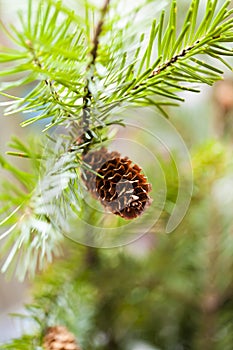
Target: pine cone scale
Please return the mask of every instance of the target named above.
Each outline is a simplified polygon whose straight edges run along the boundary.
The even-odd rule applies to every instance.
[[[125,219],[132,219],[141,215],[145,208],[151,204],[151,199],[148,194],[151,190],[151,185],[147,182],[147,178],[141,173],[142,168],[135,164],[133,165],[131,160],[126,157],[122,158],[118,152],[108,152],[105,148],[92,152],[84,156],[83,160],[100,176],[93,174],[85,174],[89,172],[85,168],[83,179],[88,189],[96,199],[97,197],[103,206],[114,214],[122,217]]]

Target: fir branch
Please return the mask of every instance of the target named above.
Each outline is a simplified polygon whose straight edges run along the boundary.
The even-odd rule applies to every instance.
[[[44,153],[42,158],[36,160],[37,164],[33,175],[29,173],[31,178],[28,178],[28,173],[24,173],[13,167],[2,158],[2,165],[14,175],[24,186],[25,190],[22,192],[18,191],[14,193],[14,185],[11,181],[7,182],[2,191],[0,198],[0,202],[8,202],[7,212],[10,213],[0,222],[0,226],[7,228],[0,236],[0,240],[5,239],[1,252],[5,259],[2,268],[2,272],[11,272],[15,271],[20,280],[23,280],[26,274],[33,276],[37,269],[43,270],[47,263],[52,261],[53,256],[57,256],[61,254],[61,243],[63,240],[63,235],[68,229],[68,224],[67,220],[72,216],[72,207],[77,212],[80,207],[79,202],[81,198],[80,188],[77,188],[78,177],[76,170],[79,165],[77,156],[79,151],[73,152],[66,150],[70,142],[65,145],[61,143],[62,139],[58,139],[56,145],[55,143],[48,154]],[[30,146],[29,148],[16,139],[12,144],[18,151],[23,152],[28,159],[33,163],[35,154]],[[79,197],[73,195],[74,189],[79,192]],[[6,207],[2,207],[0,213],[6,211]]]
[[[36,54],[35,50],[31,41],[27,40],[26,43],[32,55],[34,64],[41,70],[43,70],[43,68],[42,64]],[[53,88],[53,84],[51,80],[46,78],[44,81],[45,83],[50,89],[51,94],[55,101],[61,101],[59,96],[55,89]]]
[[[52,117],[52,121],[47,127],[63,124],[69,124],[80,120],[85,131],[97,125],[106,126],[106,122],[113,110],[118,110],[130,104],[150,104],[149,94],[157,104],[161,101],[160,95],[168,99],[182,100],[177,93],[183,90],[192,91],[199,90],[190,88],[190,84],[197,83],[213,84],[222,74],[204,60],[205,71],[200,60],[193,61],[198,54],[214,57],[230,68],[229,63],[221,56],[232,55],[232,49],[222,43],[233,41],[232,32],[233,22],[228,9],[229,1],[225,2],[221,8],[217,10],[217,2],[208,1],[203,19],[197,27],[197,15],[200,1],[192,0],[190,7],[179,34],[176,36],[177,10],[176,0],[172,2],[167,26],[164,30],[165,18],[164,11],[158,21],[154,20],[151,27],[150,34],[133,32],[129,17],[134,21],[137,14],[141,11],[142,7],[135,7],[132,13],[115,18],[110,15],[108,19],[105,18],[110,4],[106,1],[101,11],[101,15],[96,27],[90,52],[84,34],[84,20],[62,5],[50,0],[46,4],[41,0],[38,4],[36,18],[32,16],[32,4],[30,0],[27,20],[20,16],[24,33],[20,33],[13,28],[17,43],[23,47],[23,51],[5,49],[0,56],[0,61],[7,62],[14,62],[18,61],[22,63],[0,73],[4,75],[14,75],[20,72],[27,71],[31,72],[28,76],[13,83],[8,84],[8,87],[24,84],[35,80],[39,77],[48,81],[49,92],[53,95],[51,100],[47,92],[39,84],[30,95],[20,101],[15,101],[5,112],[9,114],[28,109],[42,110],[41,114],[25,122],[23,126],[41,119]],[[33,62],[28,62],[28,56],[25,51],[28,47],[25,37],[33,44],[34,58]],[[59,14],[65,18],[65,26],[59,23]],[[128,21],[122,29],[121,20],[125,20],[128,15]],[[74,38],[71,34],[75,25],[76,31]],[[144,49],[145,40],[148,34],[148,43]],[[87,65],[88,51],[91,58]],[[113,2],[113,9],[116,10],[116,4]],[[100,46],[99,41],[100,35],[102,39]],[[79,25],[80,32],[76,30]],[[106,30],[102,31],[105,24]],[[153,59],[156,52],[157,58]],[[150,5],[150,1],[145,1]]]
[[[47,77],[44,81],[47,87],[48,87],[52,97],[55,105],[59,104],[59,108],[62,114],[62,118],[71,118],[71,123],[73,123],[72,116],[69,112],[65,106],[66,105],[62,99],[59,95],[54,86],[52,79],[47,79]],[[43,67],[42,64],[37,56],[32,43],[28,40],[26,43],[28,46],[29,50],[31,53],[33,57],[33,61],[38,68],[43,71]],[[28,120],[27,123],[26,125],[28,125]],[[45,129],[48,130],[48,127]],[[23,126],[26,124],[22,124]],[[51,124],[54,125],[54,123]]]
[[[39,338],[38,334],[33,334],[31,335],[24,335],[18,339],[15,339],[10,342],[11,343],[6,343],[2,345],[0,343],[0,349],[3,350],[30,350],[35,349],[42,350],[42,347],[39,347],[38,344],[40,344],[40,336]]]
[[[105,16],[106,16],[107,12],[110,2],[110,0],[105,0],[104,6],[103,7],[101,11],[101,15],[98,23],[96,27],[92,45],[94,45],[93,46],[90,52],[91,60],[88,65],[86,70],[88,75],[89,71],[94,68],[92,67],[95,65],[99,43],[100,36],[103,28]],[[90,116],[90,110],[92,94],[89,85],[89,80],[87,77],[87,80],[85,88],[84,87],[85,94],[83,98],[83,127],[85,133],[89,128],[90,120],[89,122]],[[93,74],[90,78],[92,81],[94,78]]]
[[[13,27],[14,34],[17,38],[17,44],[23,48],[23,53],[20,52],[18,65],[11,69],[2,71],[1,74],[6,75],[13,75],[24,72],[29,71],[26,77],[15,82],[5,83],[3,87],[7,89],[34,81],[38,80],[46,83],[46,87],[40,83],[26,96],[15,102],[6,110],[7,115],[28,109],[37,111],[37,116],[29,119],[21,125],[24,126],[39,120],[52,117],[52,121],[47,128],[67,122],[69,123],[75,120],[79,119],[78,112],[82,110],[82,106],[77,104],[77,100],[83,96],[84,82],[81,77],[81,71],[85,63],[85,57],[86,51],[82,44],[84,41],[84,34],[82,28],[77,28],[78,21],[71,11],[65,12],[63,7],[57,9],[56,4],[51,1],[46,2],[42,0],[38,2],[37,12],[35,17],[32,12],[32,1],[29,1],[28,15],[27,20],[21,15],[20,17],[24,33],[20,33]],[[0,57],[3,57],[3,62],[9,62],[14,58],[16,49],[3,48]],[[79,75],[79,80],[73,77],[77,74]]]
[[[222,71],[205,61],[208,56],[217,58],[230,68],[229,64],[220,55],[233,55],[233,49],[224,46],[219,49],[219,43],[228,42],[233,41],[232,33],[233,25],[233,21],[231,17],[231,11],[227,9],[229,1],[225,2],[217,14],[216,11],[216,3],[208,2],[205,15],[198,28],[194,29],[196,25],[196,19],[199,5],[199,1],[193,0],[179,35],[176,37],[173,30],[172,39],[168,41],[168,39],[171,35],[169,27],[176,25],[176,0],[172,3],[168,25],[165,31],[163,30],[164,22],[164,14],[162,13],[159,23],[155,27],[155,22],[153,22],[148,43],[143,55],[139,55],[138,52],[143,50],[136,50],[137,56],[142,58],[140,64],[136,61],[129,65],[128,72],[124,67],[125,73],[121,73],[121,80],[113,78],[120,75],[115,72],[119,67],[119,63],[115,59],[114,64],[115,68],[105,80],[104,85],[106,90],[98,95],[97,108],[99,107],[100,114],[99,119],[104,120],[112,110],[107,111],[110,105],[114,108],[113,103],[118,106],[122,106],[133,103],[138,105],[142,104],[146,105],[151,104],[151,99],[147,99],[149,95],[153,95],[153,100],[159,104],[159,96],[161,96],[182,101],[178,94],[181,90],[194,91],[198,91],[198,89],[193,89],[189,86],[194,83],[211,85],[221,78]],[[153,50],[157,51],[158,57],[148,68]],[[201,61],[195,58],[200,54],[204,54],[205,60]],[[114,87],[108,91],[108,85]],[[206,18],[208,18],[208,27],[206,24]],[[124,55],[124,64],[126,67],[125,57]],[[182,82],[186,83],[182,85],[178,85]],[[114,46],[112,50],[117,50]]]
[[[105,0],[104,6],[103,7],[101,11],[101,17],[96,27],[94,36],[93,41],[93,47],[90,53],[92,59],[88,67],[89,69],[93,64],[94,66],[97,56],[97,51],[98,49],[100,36],[103,28],[104,23],[104,19],[107,13],[108,8],[110,3],[110,0]]]
[[[0,349],[4,350],[7,349],[17,350],[26,349],[42,349],[43,338],[48,327],[56,325],[62,325],[67,327],[77,338],[81,344],[85,345],[89,342],[88,338],[91,333],[91,324],[95,311],[95,303],[96,289],[87,281],[82,281],[82,258],[76,248],[68,247],[67,252],[69,259],[65,258],[58,260],[55,265],[48,267],[46,271],[38,277],[34,284],[33,293],[33,301],[29,304],[25,305],[25,313],[11,316],[25,319],[29,319],[31,322],[33,334],[22,335],[19,339],[14,339],[10,342],[2,345],[0,343]]]

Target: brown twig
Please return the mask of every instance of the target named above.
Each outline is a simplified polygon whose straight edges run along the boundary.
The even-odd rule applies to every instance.
[[[200,44],[200,40],[197,40],[194,44],[184,49],[179,53],[175,55],[166,62],[159,66],[151,73],[147,79],[151,79],[158,75],[165,70],[170,67],[180,59],[184,57],[192,50],[196,48],[196,45]],[[141,87],[144,83],[142,82],[142,83],[137,85],[132,89],[135,90]],[[211,39],[216,39],[219,37],[217,36],[216,36]]]
[[[110,1],[111,0],[105,0],[105,3],[101,11],[101,17],[97,25],[95,30],[95,34],[93,40],[93,47],[90,53],[90,54],[92,57],[92,59],[88,66],[89,69],[95,62],[97,57],[97,52],[99,44],[99,39],[103,28],[105,15],[106,15]]]
[[[97,25],[95,29],[95,32],[92,43],[93,43],[93,46],[90,52],[91,60],[88,65],[87,68],[87,73],[90,69],[90,68],[94,66],[97,57],[97,53],[99,45],[99,39],[102,32],[105,17],[107,13],[110,1],[111,0],[105,0],[104,6],[102,8],[101,12],[101,16]],[[90,106],[91,102],[92,94],[89,88],[89,81],[88,78],[86,83],[85,90],[85,94],[83,98],[83,116],[82,118],[83,122],[83,126],[84,132],[88,131],[90,122]],[[93,76],[89,79],[93,80],[95,76]]]
[[[181,58],[185,57],[188,52],[195,48],[196,45],[200,43],[200,42],[198,39],[193,45],[185,49],[184,49],[179,53],[175,55],[170,59],[166,62],[159,66],[149,75],[147,79],[149,80],[160,74],[160,73],[164,71],[175,63]],[[133,90],[135,90],[139,88],[146,83],[142,82],[134,87]]]

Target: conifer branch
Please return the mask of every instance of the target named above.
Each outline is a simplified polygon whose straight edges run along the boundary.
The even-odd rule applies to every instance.
[[[58,93],[54,87],[54,84],[51,79],[46,78],[44,81],[46,86],[49,87],[50,92],[53,99],[55,103],[59,103],[62,104],[63,102]],[[26,43],[32,55],[34,64],[41,70],[43,71],[43,67],[41,62],[35,51],[35,50],[31,41],[27,40]],[[68,117],[69,117],[69,113],[63,109],[64,114]]]
[[[90,65],[94,65],[97,57],[97,53],[98,49],[100,36],[103,28],[105,16],[106,16],[107,12],[110,2],[110,0],[105,0],[105,3],[101,11],[101,17],[97,25],[95,30],[95,34],[93,40],[93,47],[90,53],[90,54],[92,57],[92,59],[88,67],[89,68],[92,66]]]
[[[194,45],[191,46],[187,48],[185,48],[179,53],[175,55],[170,59],[162,65],[157,67],[148,78],[149,79],[153,78],[154,76],[159,74],[165,70],[169,67],[176,62],[177,62],[178,59],[183,58],[185,57],[188,52],[195,48],[196,45],[200,43],[200,42],[201,41],[197,40]]]
[[[107,12],[110,2],[110,0],[105,0],[104,6],[103,7],[101,11],[101,16],[99,20],[95,29],[94,37],[92,42],[93,46],[90,52],[91,60],[88,65],[87,68],[87,75],[89,71],[95,64],[99,43],[100,36],[103,28],[105,16],[106,16]],[[85,94],[83,100],[83,126],[84,132],[88,131],[90,120],[89,122],[90,116],[90,109],[92,94],[89,87],[89,83],[89,79],[87,78],[85,89],[84,88]],[[93,80],[94,76],[92,75],[90,78],[90,80]]]

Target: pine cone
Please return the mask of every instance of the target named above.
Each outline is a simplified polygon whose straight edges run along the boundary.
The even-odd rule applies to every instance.
[[[45,336],[43,340],[43,346],[45,350],[81,350],[81,349],[77,344],[74,335],[68,331],[65,327],[61,326],[55,326],[53,327],[49,327]]]
[[[141,168],[137,165],[132,165],[132,161],[127,158],[121,158],[119,152],[114,152],[108,153],[106,149],[102,149],[98,151],[89,153],[84,157],[85,162],[89,164],[92,169],[102,177],[85,170],[86,179],[85,182],[88,188],[96,198],[98,198],[107,209],[113,213],[126,219],[132,219],[141,215],[145,208],[151,204],[151,199],[148,194],[151,189],[151,185],[147,183],[147,178],[141,173]]]
[[[97,175],[96,174],[107,161],[112,159],[116,157],[120,157],[120,154],[117,152],[108,152],[106,148],[101,148],[100,150],[92,152],[87,153],[83,158],[83,161],[90,167],[92,171],[86,170],[83,172],[82,177],[83,181],[84,181],[87,188],[92,194],[94,197],[98,197],[98,195],[96,191],[96,179]]]

